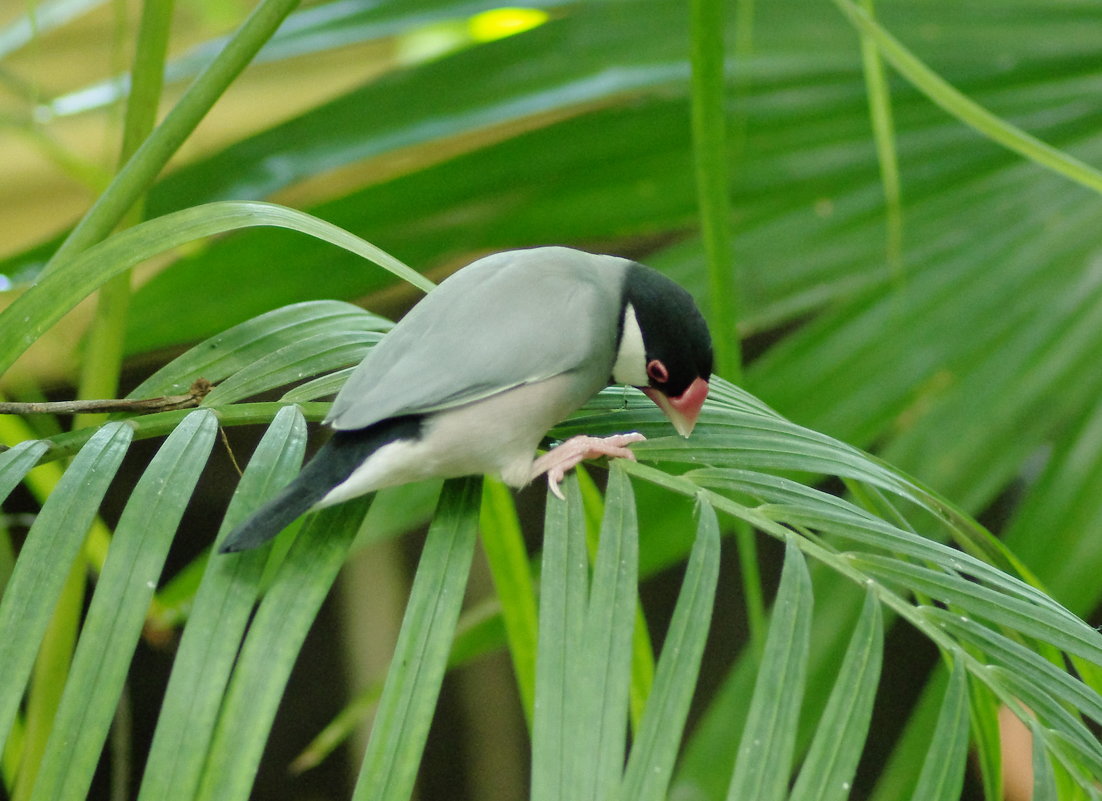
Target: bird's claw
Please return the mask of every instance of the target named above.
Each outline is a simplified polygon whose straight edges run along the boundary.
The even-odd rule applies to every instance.
[[[548,486],[551,492],[559,499],[565,501],[565,496],[560,487],[561,482],[564,478],[564,473],[560,468],[555,468],[547,472]]]
[[[573,437],[537,459],[533,466],[533,478],[546,471],[549,489],[559,499],[566,500],[559,485],[568,471],[584,460],[604,456],[611,458],[625,458],[634,461],[636,457],[632,451],[626,446],[646,439],[644,435],[635,432],[601,438],[585,436]]]

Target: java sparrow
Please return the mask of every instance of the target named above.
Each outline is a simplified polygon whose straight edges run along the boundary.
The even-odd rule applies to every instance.
[[[610,383],[635,385],[662,409],[682,436],[690,435],[707,394],[714,356],[707,326],[689,293],[665,276],[634,261],[561,247],[543,247],[499,253],[482,258],[453,274],[418,303],[356,367],[337,396],[325,421],[334,433],[294,481],[233,530],[219,549],[223,552],[241,551],[265,543],[307,510],[325,507],[386,487],[428,478],[496,473],[508,484],[519,488],[545,472],[555,494],[564,473],[584,459],[602,455],[634,458],[626,445],[644,438],[640,434],[573,438],[536,459],[533,454],[547,431]]]

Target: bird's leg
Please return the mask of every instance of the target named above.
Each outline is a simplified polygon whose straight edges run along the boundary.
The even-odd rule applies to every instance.
[[[645,440],[644,436],[637,432],[606,437],[576,436],[562,443],[534,461],[530,478],[531,480],[546,472],[550,490],[560,499],[565,499],[559,486],[566,472],[584,460],[601,456],[625,458],[635,461],[635,455],[626,446],[632,443]]]

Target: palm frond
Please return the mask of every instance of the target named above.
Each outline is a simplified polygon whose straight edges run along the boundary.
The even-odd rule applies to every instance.
[[[424,548],[388,677],[380,698],[373,728],[353,795],[353,799],[386,801],[406,799],[411,795],[444,674],[474,551],[479,508],[480,482],[466,478],[446,484]]]

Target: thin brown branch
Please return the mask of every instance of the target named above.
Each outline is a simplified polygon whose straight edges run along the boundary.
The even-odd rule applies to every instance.
[[[233,451],[224,427],[219,426],[219,430],[222,442],[228,455],[233,467],[237,473],[239,477],[243,476],[243,472],[237,460]]]
[[[197,406],[214,386],[207,379],[199,378],[192,385],[187,394],[141,399],[78,400],[53,402],[0,402],[0,414],[66,414],[119,412],[148,413],[178,410]]]

